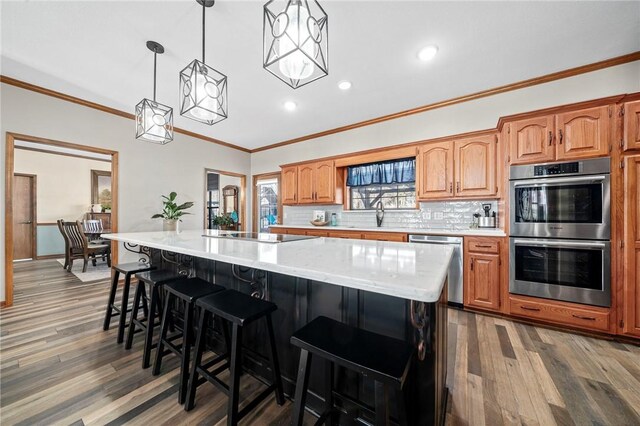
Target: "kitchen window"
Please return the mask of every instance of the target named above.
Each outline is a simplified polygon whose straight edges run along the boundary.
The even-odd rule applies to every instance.
[[[400,209],[416,209],[415,170],[415,158],[404,159],[353,166],[347,167],[347,183],[349,198],[349,209],[354,210],[375,210],[380,202],[387,210]]]

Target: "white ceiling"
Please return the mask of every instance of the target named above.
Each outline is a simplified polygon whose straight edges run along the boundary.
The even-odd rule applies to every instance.
[[[218,0],[207,16],[207,63],[228,76],[229,118],[211,127],[179,116],[178,105],[178,72],[201,53],[201,9],[195,0],[175,1],[1,1],[1,74],[133,113],[135,104],[145,97],[152,97],[152,54],[144,47],[147,40],[162,42],[167,52],[158,58],[158,101],[174,107],[174,125],[250,149],[384,115],[640,50],[640,2],[438,2],[416,1],[320,1],[329,16],[329,76],[294,91],[262,68],[262,1]],[[422,63],[415,57],[422,46],[434,43],[441,49],[432,62]],[[351,91],[339,91],[337,82],[346,79],[354,82]],[[293,113],[285,111],[282,105],[287,100],[295,101],[299,108]]]

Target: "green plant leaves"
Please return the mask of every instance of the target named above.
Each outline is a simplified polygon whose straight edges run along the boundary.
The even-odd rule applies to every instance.
[[[186,202],[179,205],[175,203],[177,196],[177,192],[171,192],[168,197],[163,195],[162,194],[162,198],[166,201],[163,201],[163,209],[162,213],[156,214],[152,216],[152,219],[156,218],[173,219],[179,219],[182,215],[191,213],[183,211],[194,206],[194,202]]]

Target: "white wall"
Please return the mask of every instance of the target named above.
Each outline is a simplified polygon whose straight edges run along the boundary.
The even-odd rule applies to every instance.
[[[33,174],[37,175],[37,221],[41,223],[46,222],[52,223],[61,218],[68,221],[79,220],[88,211],[91,204],[91,170],[111,171],[111,163],[102,161],[92,160],[55,154],[16,149],[14,155],[14,171],[18,173]]]
[[[278,171],[280,165],[300,161],[417,141],[496,127],[499,117],[560,105],[615,95],[640,91],[640,61],[630,63],[527,88],[504,93],[468,102],[388,121],[381,123],[252,154],[251,159],[251,169],[253,174],[257,174]]]
[[[134,121],[12,86],[4,84],[0,86],[0,161],[4,170],[6,131],[119,151],[119,232],[162,230],[162,220],[150,220],[151,216],[161,209],[161,194],[177,191],[181,200],[192,200],[196,203],[190,214],[184,217],[182,229],[201,229],[204,218],[204,168],[225,170],[250,175],[250,154],[177,133],[173,142],[163,146],[139,141],[134,138]],[[4,261],[0,265],[0,300],[4,300]],[[5,182],[3,172],[0,182],[0,198],[4,199]],[[4,203],[2,203],[0,228],[4,236]],[[0,256],[5,257],[4,237],[0,242]],[[203,125],[203,133],[211,132],[211,128]]]

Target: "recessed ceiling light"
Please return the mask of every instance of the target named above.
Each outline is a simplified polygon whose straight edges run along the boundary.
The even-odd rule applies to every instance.
[[[438,52],[438,47],[435,45],[430,45],[421,49],[418,54],[418,58],[423,61],[428,61],[432,59],[433,59]]]
[[[284,108],[288,111],[293,111],[297,108],[297,104],[295,102],[291,101],[288,101],[284,103]]]
[[[352,84],[350,81],[346,81],[346,80],[338,83],[338,85],[339,89],[343,90],[347,90],[351,88]]]

